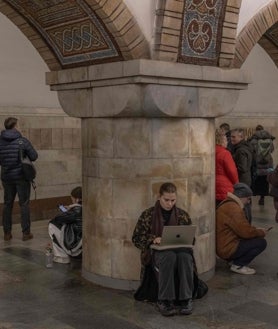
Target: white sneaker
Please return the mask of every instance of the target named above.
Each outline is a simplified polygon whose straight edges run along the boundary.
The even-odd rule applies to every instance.
[[[251,275],[256,273],[255,269],[247,267],[248,266],[238,266],[233,264],[230,268],[230,270],[236,273],[247,275]]]

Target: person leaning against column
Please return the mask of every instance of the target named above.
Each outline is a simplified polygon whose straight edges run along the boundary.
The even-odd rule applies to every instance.
[[[19,152],[20,147],[19,143],[20,139],[23,143],[23,153],[29,157],[31,161],[35,161],[38,157],[38,154],[28,139],[22,136],[19,130],[18,119],[13,117],[9,117],[4,121],[5,130],[1,131],[0,140],[0,154],[1,178],[4,191],[3,223],[4,236],[4,240],[8,241],[12,239],[12,213],[14,201],[17,193],[21,212],[22,241],[25,241],[33,238],[33,235],[30,230],[31,223],[30,220],[30,211],[29,204],[31,188],[31,184],[30,181],[26,181],[23,176],[22,166],[20,161]]]
[[[143,267],[150,264],[156,271],[158,286],[158,299],[157,306],[160,313],[164,316],[171,316],[176,314],[187,315],[191,314],[193,306],[192,302],[194,286],[194,260],[191,248],[170,249],[161,251],[152,250],[152,256],[150,246],[152,244],[160,244],[164,225],[191,225],[191,218],[187,212],[175,206],[177,195],[177,190],[175,185],[169,182],[161,185],[158,199],[154,207],[149,208],[143,212],[139,218],[133,233],[132,240],[135,246],[141,250],[141,260]],[[156,282],[152,282],[149,287],[152,288]],[[175,302],[179,305],[175,308]]]
[[[266,228],[257,228],[249,224],[243,207],[251,201],[252,191],[249,186],[243,183],[234,184],[234,189],[233,193],[228,192],[228,197],[217,207],[216,214],[216,252],[219,257],[232,263],[230,270],[236,273],[248,275],[256,273],[255,269],[248,267],[249,263],[262,252],[268,244],[264,238],[268,231]]]
[[[216,145],[215,154],[215,167],[216,187],[215,185],[216,191],[216,206],[227,197],[227,192],[233,192],[233,185],[239,182],[237,169],[234,161],[231,154],[227,149],[227,138],[224,133],[217,129],[215,135],[215,141]]]

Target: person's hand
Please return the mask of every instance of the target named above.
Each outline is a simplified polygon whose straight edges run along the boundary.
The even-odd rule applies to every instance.
[[[160,244],[161,242],[161,237],[156,237],[153,241],[154,244]]]
[[[262,230],[265,234],[265,235],[273,228],[271,227],[267,228],[256,228]]]

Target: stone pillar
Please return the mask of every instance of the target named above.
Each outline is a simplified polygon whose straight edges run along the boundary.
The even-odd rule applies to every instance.
[[[58,91],[59,99],[63,108],[68,115],[82,118],[83,184],[84,195],[83,266],[82,273],[86,279],[104,286],[123,289],[132,289],[138,285],[140,269],[139,251],[131,244],[131,236],[138,217],[144,209],[154,204],[159,186],[166,181],[173,181],[178,186],[178,206],[187,210],[198,227],[195,252],[199,274],[205,278],[211,277],[214,273],[215,259],[215,185],[214,118],[229,112],[234,108],[240,91],[247,86],[246,78],[240,70],[222,70],[218,68],[147,60],[130,61],[106,64],[48,73],[47,80],[52,89]]]

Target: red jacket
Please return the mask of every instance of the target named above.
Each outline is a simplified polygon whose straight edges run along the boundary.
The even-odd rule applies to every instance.
[[[231,154],[225,147],[216,144],[216,200],[224,200],[227,196],[227,192],[233,192],[233,185],[239,182],[238,174],[236,166]]]

